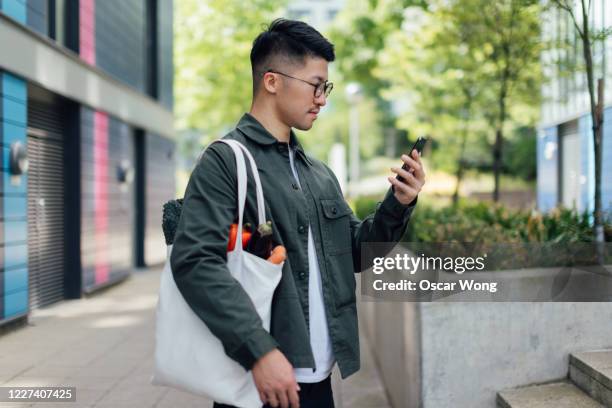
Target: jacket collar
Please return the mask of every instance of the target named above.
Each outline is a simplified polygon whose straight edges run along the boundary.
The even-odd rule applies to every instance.
[[[255,142],[262,145],[271,145],[281,143],[253,116],[247,112],[242,117],[237,124],[236,128],[242,132],[246,137]],[[290,131],[290,139],[289,144],[291,148],[295,149],[298,154],[307,164],[312,165],[311,160],[306,155],[303,148],[292,129]]]

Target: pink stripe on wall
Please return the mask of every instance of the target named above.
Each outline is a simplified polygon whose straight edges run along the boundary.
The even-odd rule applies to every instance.
[[[92,65],[95,65],[96,61],[95,54],[95,0],[79,0],[79,53],[82,59]]]
[[[94,198],[95,224],[95,285],[109,281],[109,272],[110,268],[109,261],[108,200],[108,179],[109,175],[108,168],[108,114],[96,111],[94,115]]]

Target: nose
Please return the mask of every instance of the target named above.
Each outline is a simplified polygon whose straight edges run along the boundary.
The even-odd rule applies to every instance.
[[[321,106],[321,107],[326,105],[326,97],[324,92],[322,92],[320,96],[315,98],[314,101],[317,105]]]

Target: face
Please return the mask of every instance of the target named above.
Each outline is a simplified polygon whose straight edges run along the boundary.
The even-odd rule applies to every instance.
[[[326,98],[324,92],[316,99],[314,95],[315,88],[305,82],[282,75],[269,73],[268,75],[274,75],[275,102],[278,115],[283,122],[289,126],[301,130],[309,130],[317,118],[317,114],[326,103]],[[293,77],[298,78],[313,84],[318,84],[323,82],[328,79],[328,63],[325,59],[321,58],[306,57],[304,66],[298,68],[292,67],[285,70],[281,67],[277,70]]]

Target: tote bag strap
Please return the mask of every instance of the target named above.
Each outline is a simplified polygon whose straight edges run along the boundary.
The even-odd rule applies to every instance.
[[[265,205],[262,186],[257,167],[251,154],[245,146],[236,140],[228,139],[219,139],[211,143],[220,142],[227,144],[232,148],[236,159],[237,169],[238,193],[238,224],[235,250],[242,251],[242,242],[243,214],[246,202],[247,180],[246,166],[244,159],[245,154],[249,161],[255,182],[257,203],[258,219],[259,224],[265,223]]]

